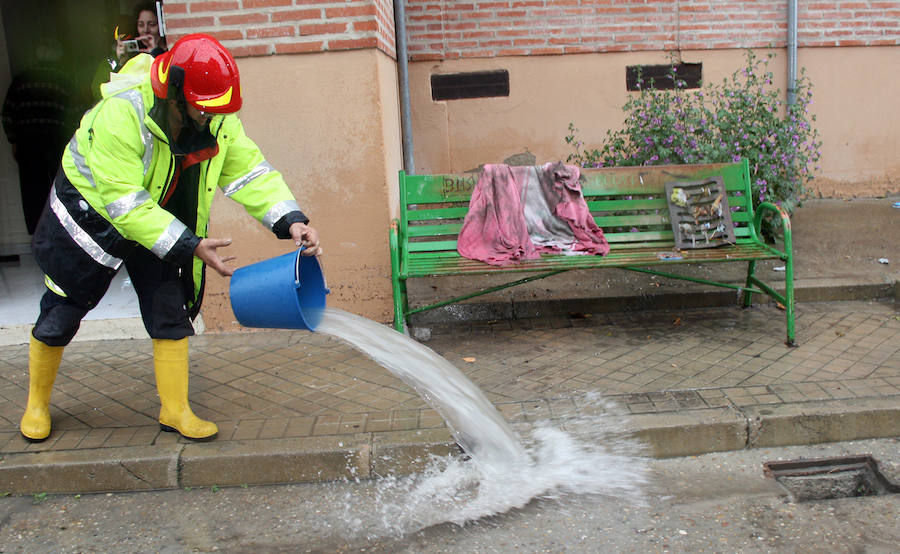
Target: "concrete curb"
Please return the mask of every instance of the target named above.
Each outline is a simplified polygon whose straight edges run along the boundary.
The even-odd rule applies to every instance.
[[[57,493],[80,493],[118,491],[135,491],[176,488],[178,484],[178,463],[183,445],[124,447],[63,451],[48,451],[32,453],[17,453],[5,455],[0,462],[0,491],[18,494]]]
[[[178,485],[182,487],[196,487],[217,485],[229,486],[260,484],[315,482],[357,477],[364,478],[370,477],[372,437],[368,434],[290,439],[254,440],[186,444],[180,460]]]
[[[860,398],[765,406],[751,406],[744,411],[748,424],[748,446],[752,448],[845,441],[872,438],[900,437],[900,398],[896,397]]]
[[[628,416],[626,421],[634,436],[648,447],[647,455],[656,458],[663,458],[704,454],[710,452],[740,450],[747,446],[746,439],[747,420],[737,411],[728,407],[722,407],[676,412],[661,412]]]
[[[19,494],[133,491],[195,487],[296,483],[402,475],[423,470],[429,457],[461,452],[446,428],[290,439],[234,441],[9,454],[0,459],[0,492]],[[648,455],[658,458],[697,455],[711,452],[900,436],[900,396],[761,405],[743,408],[723,407],[610,417],[626,422],[626,430],[648,446]]]
[[[651,447],[651,456],[658,458],[697,455],[711,452],[880,438],[900,437],[900,396],[884,397],[823,400],[735,408],[729,407],[635,415],[629,417],[633,434]]]

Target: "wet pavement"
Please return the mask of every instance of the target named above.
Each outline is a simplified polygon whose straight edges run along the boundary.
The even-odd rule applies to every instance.
[[[449,322],[432,319],[414,333],[476,383],[515,428],[543,420],[564,421],[587,414],[618,419],[659,458],[756,447],[900,436],[900,313],[896,300],[896,278],[871,288],[884,278],[848,270],[830,290],[830,295],[816,294],[818,276],[807,274],[798,279],[797,347],[786,347],[784,313],[769,302],[745,310],[736,306],[591,312],[563,307],[538,317]],[[250,333],[201,335],[191,339],[191,403],[198,416],[215,421],[221,432],[214,442],[194,444],[159,430],[151,342],[147,338],[74,342],[66,348],[52,398],[53,433],[44,443],[27,443],[17,432],[27,391],[27,344],[0,346],[0,492],[22,493],[160,489],[190,486],[297,482],[415,472],[425,454],[451,452],[456,448],[443,420],[416,392],[366,356],[333,336],[303,331],[263,331]]]
[[[808,303],[798,306],[798,347],[784,345],[782,312],[775,307],[690,309],[434,326],[428,345],[462,370],[515,426],[546,419],[562,421],[588,412],[626,418],[659,457],[759,446],[811,443],[898,435],[900,416],[900,314],[893,299]],[[52,399],[53,432],[45,443],[28,443],[17,433],[27,386],[27,345],[0,348],[0,418],[0,491],[77,490],[91,485],[116,490],[130,483],[137,488],[314,480],[415,470],[415,458],[430,448],[452,449],[452,440],[441,418],[414,391],[364,355],[334,337],[305,331],[279,331],[248,334],[210,335],[191,338],[191,401],[198,416],[218,422],[218,440],[198,445],[159,431],[150,340],[75,342],[66,349]],[[77,480],[82,472],[102,473],[107,465],[123,477]],[[121,460],[149,469],[145,476]],[[614,403],[598,405],[597,394]],[[394,466],[379,468],[382,457]],[[27,476],[41,468],[40,478]]]

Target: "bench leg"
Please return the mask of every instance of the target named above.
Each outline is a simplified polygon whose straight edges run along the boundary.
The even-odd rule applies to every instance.
[[[396,219],[391,222],[389,237],[389,242],[391,258],[391,274],[394,309],[394,326],[397,331],[403,333],[404,331],[405,316],[407,312],[407,293],[405,280],[401,280],[400,273],[399,223]]]
[[[394,326],[397,331],[403,333],[405,324],[405,315],[408,310],[406,286],[406,282],[394,277],[393,289],[394,309]]]
[[[789,346],[795,346],[795,307],[794,284],[794,272],[792,255],[789,252],[785,265],[785,294],[786,306],[785,304],[787,333],[786,344]]]
[[[747,290],[743,290],[743,307],[750,307],[752,303],[752,293],[750,290],[753,284],[752,280],[754,276],[756,261],[749,261],[748,264],[747,277],[745,286]]]

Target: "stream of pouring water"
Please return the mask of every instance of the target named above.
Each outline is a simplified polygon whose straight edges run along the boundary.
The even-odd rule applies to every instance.
[[[374,321],[334,308],[327,308],[316,331],[332,335],[352,345],[386,368],[413,388],[444,418],[454,437],[470,456],[469,460],[457,457],[433,458],[423,473],[406,477],[387,476],[374,483],[374,502],[360,502],[355,491],[344,498],[343,528],[351,533],[372,536],[388,534],[400,535],[443,522],[461,524],[523,506],[536,497],[557,497],[563,494],[597,494],[624,498],[631,504],[643,503],[643,488],[648,482],[646,461],[640,454],[640,447],[623,433],[621,420],[603,416],[607,405],[599,395],[586,395],[578,401],[596,415],[574,414],[565,418],[565,430],[548,422],[537,422],[519,438],[479,389],[452,364],[429,348]],[[372,515],[381,516],[373,528]]]
[[[528,455],[507,423],[478,387],[469,380],[452,364],[429,348],[391,329],[363,317],[335,308],[326,308],[317,331],[333,335],[349,343],[373,359],[417,391],[444,419],[459,445],[471,456],[481,462],[489,464],[522,464],[529,460]]]

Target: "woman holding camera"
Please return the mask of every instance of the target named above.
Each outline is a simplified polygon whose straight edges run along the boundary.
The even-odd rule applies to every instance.
[[[155,2],[144,2],[138,4],[135,9],[135,13],[137,36],[140,52],[147,53],[155,57],[167,51],[165,38],[160,35],[160,27]]]
[[[92,81],[91,89],[93,100],[97,101],[101,98],[100,85],[109,81],[110,73],[115,73],[131,58],[139,53],[148,53],[155,57],[167,51],[165,40],[160,34],[159,24],[155,2],[143,2],[136,5],[134,12],[134,19],[130,19],[127,15],[120,16],[115,24],[114,39],[112,46],[113,54],[109,56],[99,65]]]

